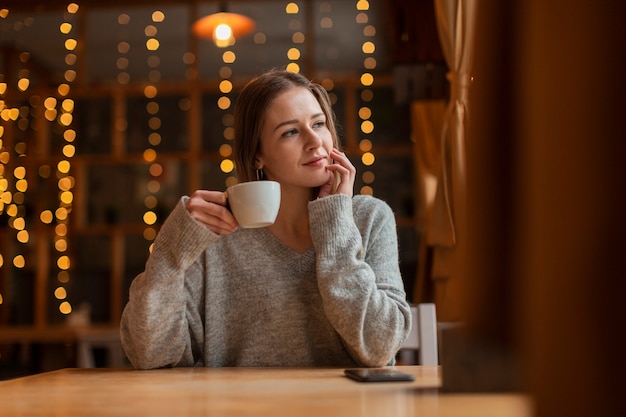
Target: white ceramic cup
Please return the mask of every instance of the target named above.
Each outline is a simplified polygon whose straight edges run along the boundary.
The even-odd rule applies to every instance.
[[[254,228],[265,227],[273,224],[279,211],[281,195],[280,183],[273,181],[263,180],[240,183],[228,188],[226,192],[229,206],[239,225],[244,228]]]

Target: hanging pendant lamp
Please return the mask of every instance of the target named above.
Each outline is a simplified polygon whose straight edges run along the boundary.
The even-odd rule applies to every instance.
[[[241,14],[228,12],[225,4],[221,4],[219,12],[204,17],[197,20],[193,25],[192,30],[195,36],[213,41],[219,47],[225,47],[232,46],[237,38],[243,37],[251,33],[255,27],[255,22],[250,18]]]

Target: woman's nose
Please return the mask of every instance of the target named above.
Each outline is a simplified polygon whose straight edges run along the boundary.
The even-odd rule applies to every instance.
[[[320,146],[323,142],[319,134],[309,127],[306,131],[306,143],[309,148],[315,148]]]

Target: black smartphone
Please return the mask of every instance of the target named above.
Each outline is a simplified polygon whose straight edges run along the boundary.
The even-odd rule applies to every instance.
[[[346,369],[344,372],[346,376],[356,381],[363,382],[379,382],[402,381],[415,381],[415,376],[390,368],[369,368],[367,369]]]

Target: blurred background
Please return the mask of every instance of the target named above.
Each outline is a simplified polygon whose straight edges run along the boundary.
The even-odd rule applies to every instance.
[[[342,144],[358,170],[355,192],[375,195],[389,203],[397,216],[401,265],[408,296],[412,299],[416,281],[419,243],[414,154],[409,106],[416,99],[444,101],[448,93],[447,68],[439,45],[433,3],[425,1],[181,1],[5,1],[0,10],[1,189],[0,210],[0,325],[8,341],[28,340],[30,353],[4,345],[1,363],[21,363],[27,373],[73,362],[56,343],[74,339],[61,331],[70,322],[115,333],[131,281],[142,269],[160,225],[181,196],[200,188],[222,190],[237,181],[232,158],[232,113],[239,89],[253,76],[276,66],[299,72],[323,85],[330,94],[340,124]],[[203,17],[227,13],[248,19],[246,33],[235,33],[234,42],[218,46],[209,28],[209,36],[196,33],[193,25]]]

